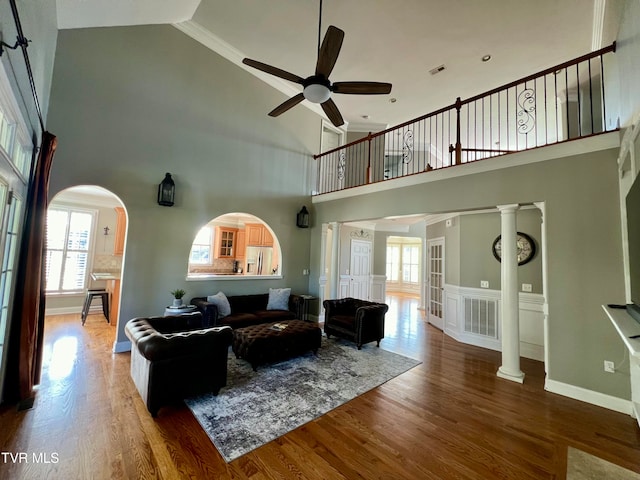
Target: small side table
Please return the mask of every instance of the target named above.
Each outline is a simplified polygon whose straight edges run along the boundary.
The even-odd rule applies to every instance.
[[[195,312],[198,306],[192,305],[182,305],[184,306],[177,307],[167,306],[165,309],[164,316],[177,315]]]
[[[300,311],[300,319],[305,321],[309,321],[309,310],[310,304],[319,298],[311,295],[299,295],[302,299]]]

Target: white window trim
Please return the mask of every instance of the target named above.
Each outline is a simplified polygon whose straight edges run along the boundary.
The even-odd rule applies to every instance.
[[[95,253],[95,243],[97,235],[97,228],[98,210],[73,206],[62,204],[53,203],[48,206],[48,210],[65,210],[72,212],[88,213],[92,215],[92,232],[87,252],[88,257],[87,259],[85,281],[82,289],[74,290],[53,290],[45,291],[45,296],[58,296],[77,295],[86,292],[89,285]],[[45,259],[47,250],[49,249],[45,248]]]

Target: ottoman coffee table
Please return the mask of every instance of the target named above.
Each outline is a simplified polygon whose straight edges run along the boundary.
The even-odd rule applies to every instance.
[[[299,320],[290,320],[273,323],[254,325],[234,330],[232,348],[237,358],[242,358],[250,362],[255,372],[257,365],[286,359],[303,354],[311,350],[316,353],[321,344],[322,331],[316,323]]]

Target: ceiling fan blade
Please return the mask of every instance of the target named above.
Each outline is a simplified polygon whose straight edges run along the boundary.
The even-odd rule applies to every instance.
[[[304,79],[299,76],[270,65],[254,60],[245,57],[242,61],[244,64],[252,67],[272,75],[300,84],[302,84]]]
[[[337,60],[344,38],[344,31],[332,25],[328,27],[328,28],[318,53],[318,57],[315,74],[318,75],[322,75],[326,78],[328,78]]]
[[[359,81],[354,81],[350,82],[335,82],[330,89],[335,93],[344,94],[362,94],[366,95],[387,94],[391,92],[392,84],[388,83]]]
[[[324,111],[334,126],[338,127],[344,124],[343,118],[333,100],[329,99],[321,104]]]
[[[285,112],[299,103],[304,99],[303,93],[300,93],[290,98],[272,110],[268,115],[274,117],[278,116]]]

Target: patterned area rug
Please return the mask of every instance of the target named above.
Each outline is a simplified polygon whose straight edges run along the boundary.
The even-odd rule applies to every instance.
[[[323,336],[322,348],[318,350],[317,356],[312,353],[286,361],[262,366],[255,373],[248,362],[237,358],[230,351],[227,386],[216,396],[209,394],[184,400],[225,460],[229,462],[260,446],[281,436],[416,366],[422,362],[375,347],[375,343],[367,344],[360,350],[352,343],[333,338],[328,340]]]
[[[587,453],[575,448],[568,447],[567,470],[566,480],[602,480],[606,479],[625,480],[640,480],[640,474],[636,473]]]

